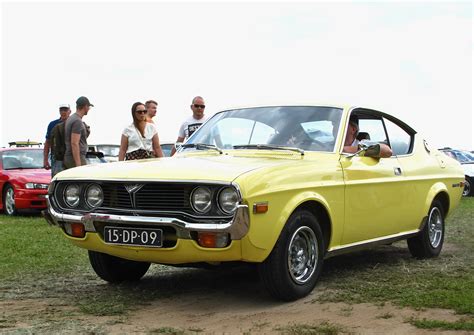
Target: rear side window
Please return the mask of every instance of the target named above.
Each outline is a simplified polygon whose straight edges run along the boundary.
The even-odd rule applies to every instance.
[[[388,133],[388,136],[390,141],[390,145],[394,155],[403,155],[407,154],[411,152],[412,144],[412,136],[403,129],[396,124],[390,121],[391,120],[383,119]]]

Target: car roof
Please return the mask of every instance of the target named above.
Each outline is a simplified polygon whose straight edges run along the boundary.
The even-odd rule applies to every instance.
[[[35,147],[11,147],[7,148],[3,147],[5,148],[0,148],[0,152],[12,151],[23,150],[38,150],[43,151],[43,148]]]

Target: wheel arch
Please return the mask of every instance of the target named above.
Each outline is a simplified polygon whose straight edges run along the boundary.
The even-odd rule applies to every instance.
[[[439,200],[443,208],[443,215],[445,219],[450,209],[450,202],[449,193],[445,184],[438,182],[432,186],[428,194],[425,204],[424,213],[429,213],[430,208],[434,201]]]
[[[332,232],[332,228],[331,219],[328,211],[326,207],[320,202],[314,200],[310,200],[303,203],[298,206],[294,211],[295,212],[298,210],[306,210],[312,213],[317,219],[323,234],[324,240],[324,250],[327,251],[331,238]]]

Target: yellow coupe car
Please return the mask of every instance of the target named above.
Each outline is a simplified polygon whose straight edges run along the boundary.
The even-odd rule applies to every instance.
[[[440,253],[444,242],[445,219],[459,203],[464,185],[464,173],[459,163],[434,149],[411,127],[394,117],[376,110],[358,107],[315,105],[288,105],[233,109],[217,113],[198,129],[179,149],[174,157],[85,166],[64,171],[54,178],[49,189],[48,221],[62,229],[66,237],[77,246],[88,249],[91,265],[99,277],[111,283],[139,280],[147,271],[151,263],[189,265],[198,263],[247,262],[257,264],[264,285],[275,298],[288,301],[297,299],[310,293],[316,284],[326,258],[343,253],[405,239],[413,256],[418,258],[437,257]],[[392,155],[381,157],[386,147]],[[357,141],[356,136],[363,133],[363,139]]]

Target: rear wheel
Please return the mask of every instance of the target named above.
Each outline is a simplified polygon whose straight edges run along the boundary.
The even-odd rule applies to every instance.
[[[118,283],[126,281],[137,281],[142,278],[150,267],[150,263],[133,261],[120,258],[103,253],[92,251],[88,251],[90,263],[97,275],[102,279],[111,283]]]
[[[472,195],[472,181],[470,177],[466,176],[465,179],[465,183],[462,195],[467,197]]]
[[[15,205],[15,201],[14,190],[12,186],[11,185],[7,185],[4,190],[3,195],[3,203],[4,213],[11,216],[17,214],[17,211]]]
[[[265,286],[272,296],[285,301],[291,301],[305,296],[311,292],[315,286],[323,265],[324,249],[323,235],[317,220],[311,212],[304,210],[299,210],[291,215],[271,253],[263,263],[259,264],[259,274]]]
[[[416,236],[407,240],[408,247],[412,255],[417,258],[426,258],[437,257],[440,253],[443,245],[445,228],[443,207],[439,201],[435,200],[430,208],[427,221],[421,232]]]

